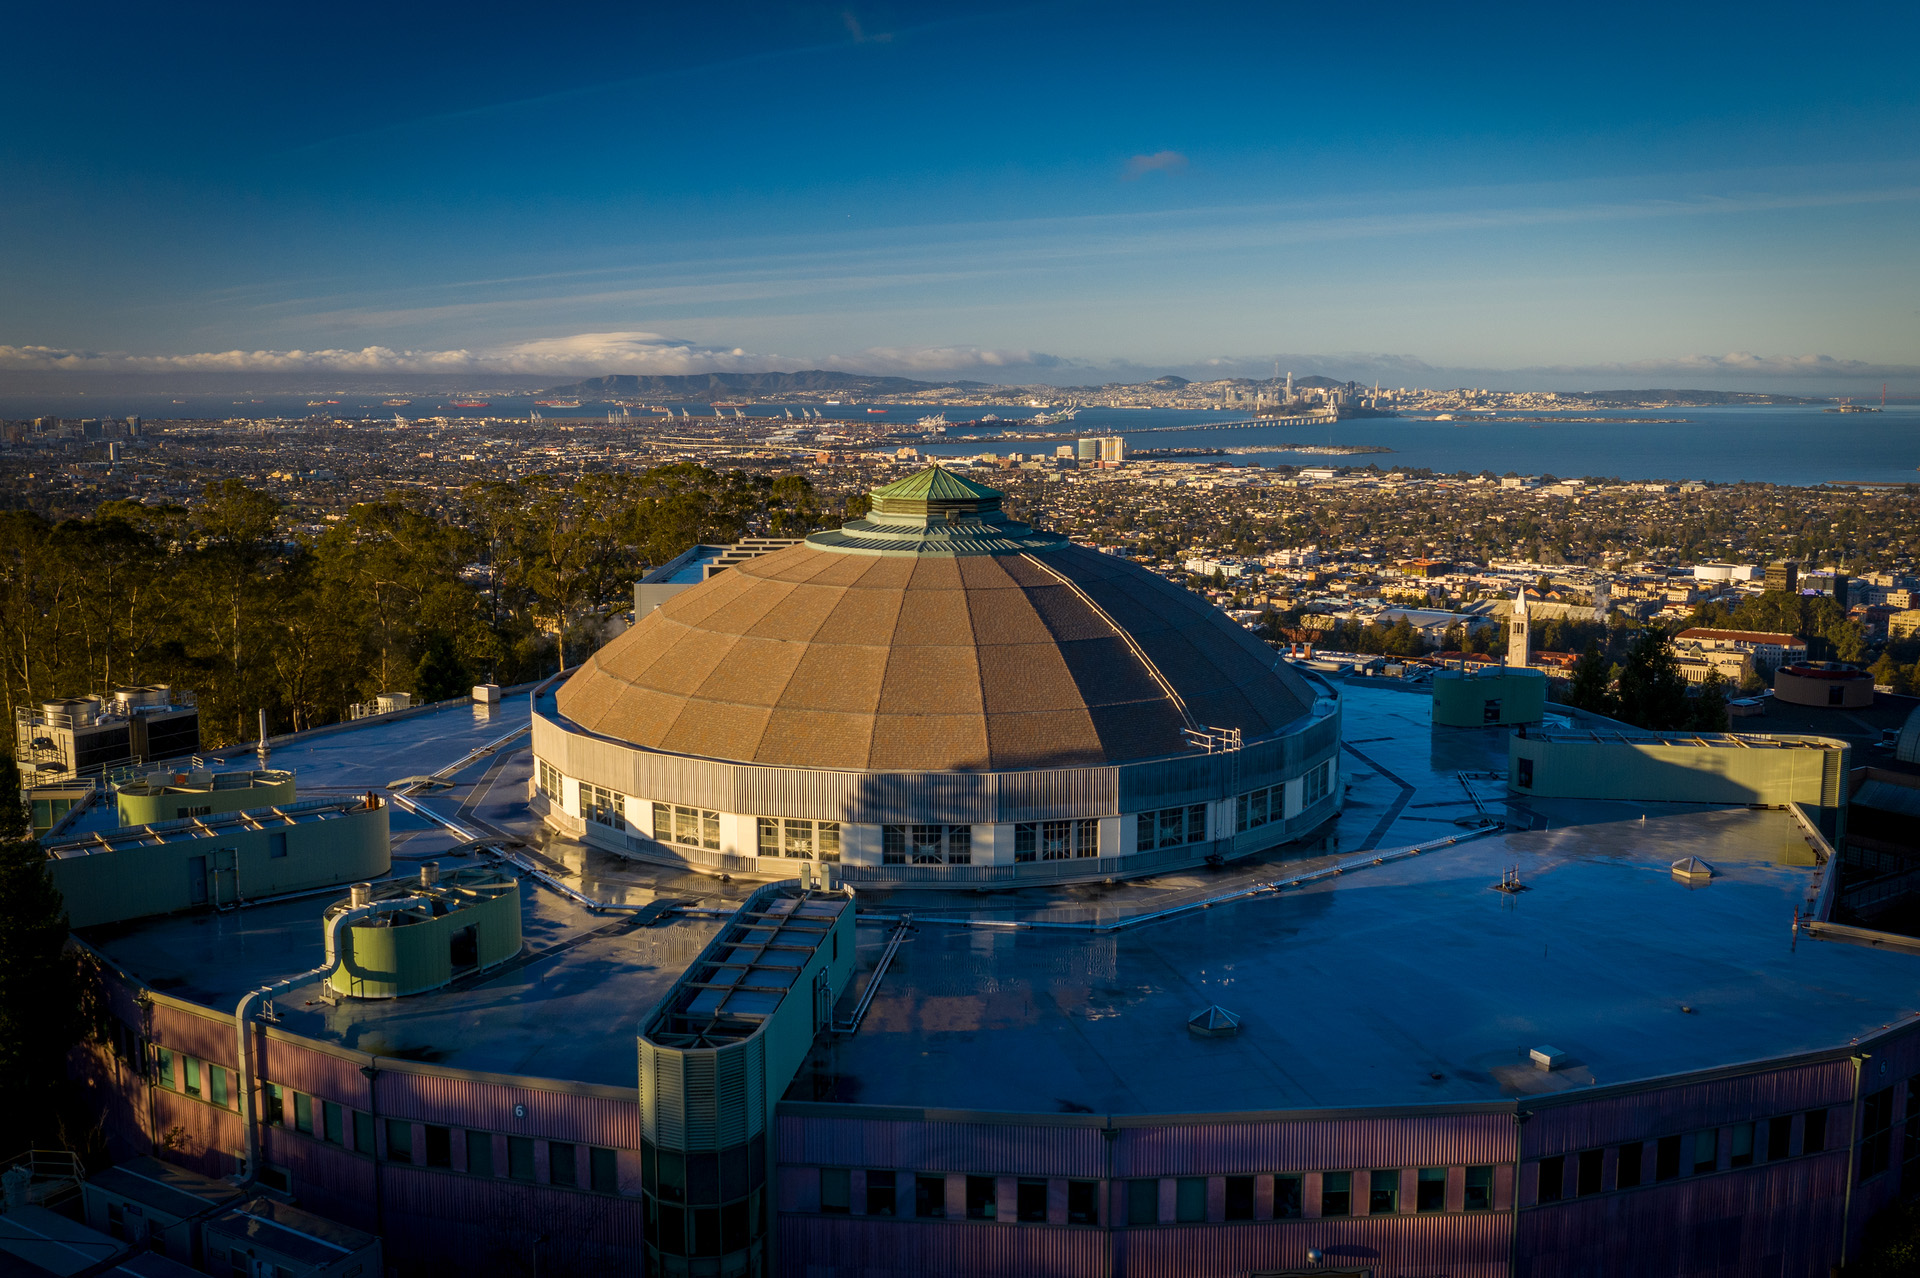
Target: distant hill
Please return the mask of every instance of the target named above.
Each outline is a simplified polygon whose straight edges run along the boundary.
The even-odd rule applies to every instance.
[[[1609,390],[1585,392],[1558,392],[1561,398],[1633,407],[1660,404],[1680,404],[1692,406],[1752,404],[1759,405],[1806,405],[1831,403],[1831,398],[1813,398],[1776,394],[1685,389],[1647,389],[1643,390]]]
[[[605,399],[615,397],[653,397],[689,402],[701,402],[738,397],[773,398],[797,392],[841,392],[868,397],[909,394],[934,389],[978,389],[986,383],[963,381],[928,382],[898,377],[874,376],[824,370],[787,372],[749,373],[714,373],[698,375],[610,375],[557,386],[538,393],[544,397],[574,397],[584,399]]]

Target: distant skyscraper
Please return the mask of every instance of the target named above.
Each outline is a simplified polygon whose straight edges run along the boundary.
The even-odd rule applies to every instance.
[[[1110,462],[1122,462],[1125,457],[1125,444],[1124,437],[1119,436],[1103,437],[1098,441],[1100,460]]]
[[[1593,593],[1593,619],[1603,625],[1607,622],[1610,609],[1610,582],[1602,577],[1596,583]]]
[[[1517,593],[1509,623],[1509,644],[1506,664],[1510,667],[1524,669],[1530,665],[1530,622],[1526,592],[1523,585]]]
[[[1792,592],[1798,590],[1798,565],[1796,561],[1782,560],[1767,565],[1764,582],[1765,589]]]
[[[1077,441],[1077,459],[1082,460],[1098,460],[1100,456],[1101,440],[1097,438],[1082,438]]]

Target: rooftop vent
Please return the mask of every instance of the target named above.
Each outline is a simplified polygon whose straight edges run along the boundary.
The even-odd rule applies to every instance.
[[[1240,1018],[1235,1014],[1217,1005],[1209,1005],[1191,1014],[1187,1022],[1187,1027],[1192,1034],[1202,1037],[1215,1038],[1233,1037],[1240,1031]]]
[[[1676,879],[1689,884],[1704,884],[1710,881],[1715,872],[1707,862],[1697,857],[1690,856],[1672,863],[1671,872]]]
[[[1546,1072],[1563,1066],[1566,1062],[1566,1054],[1559,1049],[1549,1045],[1541,1045],[1530,1050],[1529,1057],[1536,1068]]]

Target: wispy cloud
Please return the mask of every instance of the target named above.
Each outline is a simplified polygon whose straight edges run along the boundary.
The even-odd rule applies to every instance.
[[[1188,156],[1168,149],[1150,154],[1138,154],[1129,159],[1122,173],[1123,180],[1136,180],[1149,173],[1176,173],[1185,171],[1189,165]]]

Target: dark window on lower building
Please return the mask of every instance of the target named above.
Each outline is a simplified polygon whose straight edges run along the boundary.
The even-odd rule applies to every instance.
[[[344,1143],[344,1115],[341,1106],[335,1103],[323,1101],[321,1106],[322,1120],[322,1137],[326,1142],[339,1145]]]
[[[680,1206],[662,1203],[659,1209],[659,1247],[664,1254],[677,1256],[686,1254],[685,1225],[686,1209]]]
[[[1823,1151],[1826,1146],[1826,1135],[1828,1123],[1828,1111],[1824,1109],[1807,1112],[1804,1118],[1802,1152],[1810,1154]]]
[[[575,1187],[579,1184],[577,1146],[571,1142],[549,1142],[549,1182],[558,1186]]]
[[[1586,1196],[1601,1192],[1605,1150],[1597,1150],[1582,1151],[1578,1156],[1575,1193],[1579,1196]]]
[[[1768,1161],[1776,1161],[1789,1158],[1791,1150],[1792,1116],[1774,1117],[1768,1121],[1765,1156]]]
[[[1532,788],[1534,783],[1534,760],[1527,758],[1522,758],[1517,761],[1517,785],[1522,788]]]
[[[1443,1211],[1445,1206],[1446,1168],[1422,1168],[1417,1172],[1416,1189],[1416,1211],[1421,1212]]]
[[[690,1255],[702,1257],[713,1257],[721,1254],[720,1211],[716,1208],[696,1208],[690,1212],[693,1226]]]
[[[866,1214],[876,1216],[892,1216],[896,1214],[896,1174],[890,1170],[869,1170],[866,1174]]]
[[[1321,1215],[1325,1217],[1348,1216],[1351,1212],[1351,1172],[1327,1172],[1322,1175],[1322,1194]]]
[[[744,1197],[750,1186],[750,1158],[747,1144],[739,1144],[721,1151],[719,1157],[719,1200],[724,1203]]]
[[[1655,1181],[1665,1181],[1677,1178],[1680,1174],[1680,1165],[1682,1137],[1675,1135],[1660,1138],[1656,1143],[1655,1166]]]
[[[1633,1142],[1619,1147],[1616,1166],[1616,1187],[1622,1189],[1637,1187],[1642,1183],[1642,1173],[1644,1158],[1644,1142]]]
[[[1017,1221],[1031,1223],[1045,1223],[1047,1216],[1047,1181],[1043,1179],[1029,1179],[1023,1178],[1017,1181],[1016,1190]]]
[[[603,1193],[618,1193],[617,1152],[611,1148],[591,1147],[589,1152],[590,1172],[590,1189]]]
[[[375,1120],[371,1114],[360,1111],[353,1111],[354,1151],[372,1156],[375,1152]]]
[[[410,1164],[413,1160],[412,1141],[412,1123],[402,1120],[388,1119],[386,1123],[386,1144],[388,1161]]]
[[[684,1154],[669,1150],[658,1150],[655,1159],[658,1188],[657,1192],[664,1201],[686,1202],[686,1175]]]
[[[533,1138],[511,1136],[507,1137],[508,1170],[509,1178],[522,1181],[533,1181],[535,1177],[534,1143]],[[681,1195],[676,1191],[675,1198]],[[663,1197],[665,1188],[663,1183]]]
[[[1730,1166],[1736,1168],[1750,1166],[1754,1163],[1755,1143],[1755,1123],[1745,1123],[1734,1126],[1730,1133]]]
[[[1183,1223],[1205,1222],[1206,1218],[1206,1178],[1179,1178],[1176,1183],[1176,1221]]]
[[[469,1130],[465,1134],[466,1169],[469,1174],[492,1178],[495,1174],[492,1134],[486,1132]]]
[[[1397,1212],[1400,1177],[1399,1170],[1375,1170],[1370,1173],[1369,1214],[1392,1214]]]
[[[1489,1166],[1471,1166],[1464,1169],[1464,1191],[1463,1208],[1468,1211],[1491,1210],[1493,1206],[1492,1183],[1494,1170]]]
[[[1275,1219],[1288,1219],[1301,1217],[1303,1210],[1303,1177],[1296,1175],[1276,1175],[1273,1179],[1273,1215]]]
[[[689,1151],[686,1155],[686,1190],[688,1203],[696,1205],[716,1205],[721,1201],[719,1155],[717,1151]]]
[[[428,1124],[424,1126],[424,1144],[425,1162],[428,1167],[452,1168],[451,1143],[451,1129],[444,1126]]]
[[[1558,1201],[1563,1197],[1565,1164],[1564,1156],[1557,1156],[1540,1160],[1538,1164],[1538,1180],[1537,1201],[1544,1203]]]
[[[997,1211],[997,1198],[994,1178],[985,1176],[968,1176],[966,1180],[965,1193],[966,1216],[970,1219],[995,1219]]]
[[[916,1176],[915,1181],[915,1216],[924,1219],[940,1219],[946,1216],[945,1197],[945,1178],[937,1176]]]
[[[723,1251],[730,1253],[742,1250],[750,1244],[753,1236],[751,1207],[753,1203],[747,1200],[726,1204],[720,1209]]]
[[[1159,1182],[1155,1179],[1136,1179],[1127,1182],[1127,1224],[1132,1225],[1150,1225],[1158,1222],[1159,1202]]]
[[[1098,1182],[1092,1181],[1073,1180],[1067,1183],[1067,1223],[1091,1225],[1099,1223],[1098,1198]],[[1252,1178],[1248,1176],[1248,1181],[1250,1186]],[[1249,1188],[1249,1201],[1251,1201],[1251,1192]]]
[[[1223,1218],[1228,1221],[1253,1220],[1255,1201],[1255,1178],[1251,1176],[1231,1176],[1224,1179]]]
[[[1889,1087],[1875,1092],[1864,1098],[1861,1105],[1862,1120],[1859,1175],[1861,1179],[1873,1177],[1887,1170],[1891,1163],[1893,1090]]]
[[[851,1191],[849,1170],[842,1168],[821,1168],[820,1173],[820,1209],[823,1213],[844,1214],[850,1212]]]
[[[1718,1130],[1710,1130],[1696,1133],[1693,1140],[1693,1150],[1691,1164],[1692,1174],[1704,1174],[1716,1170],[1718,1155]]]

